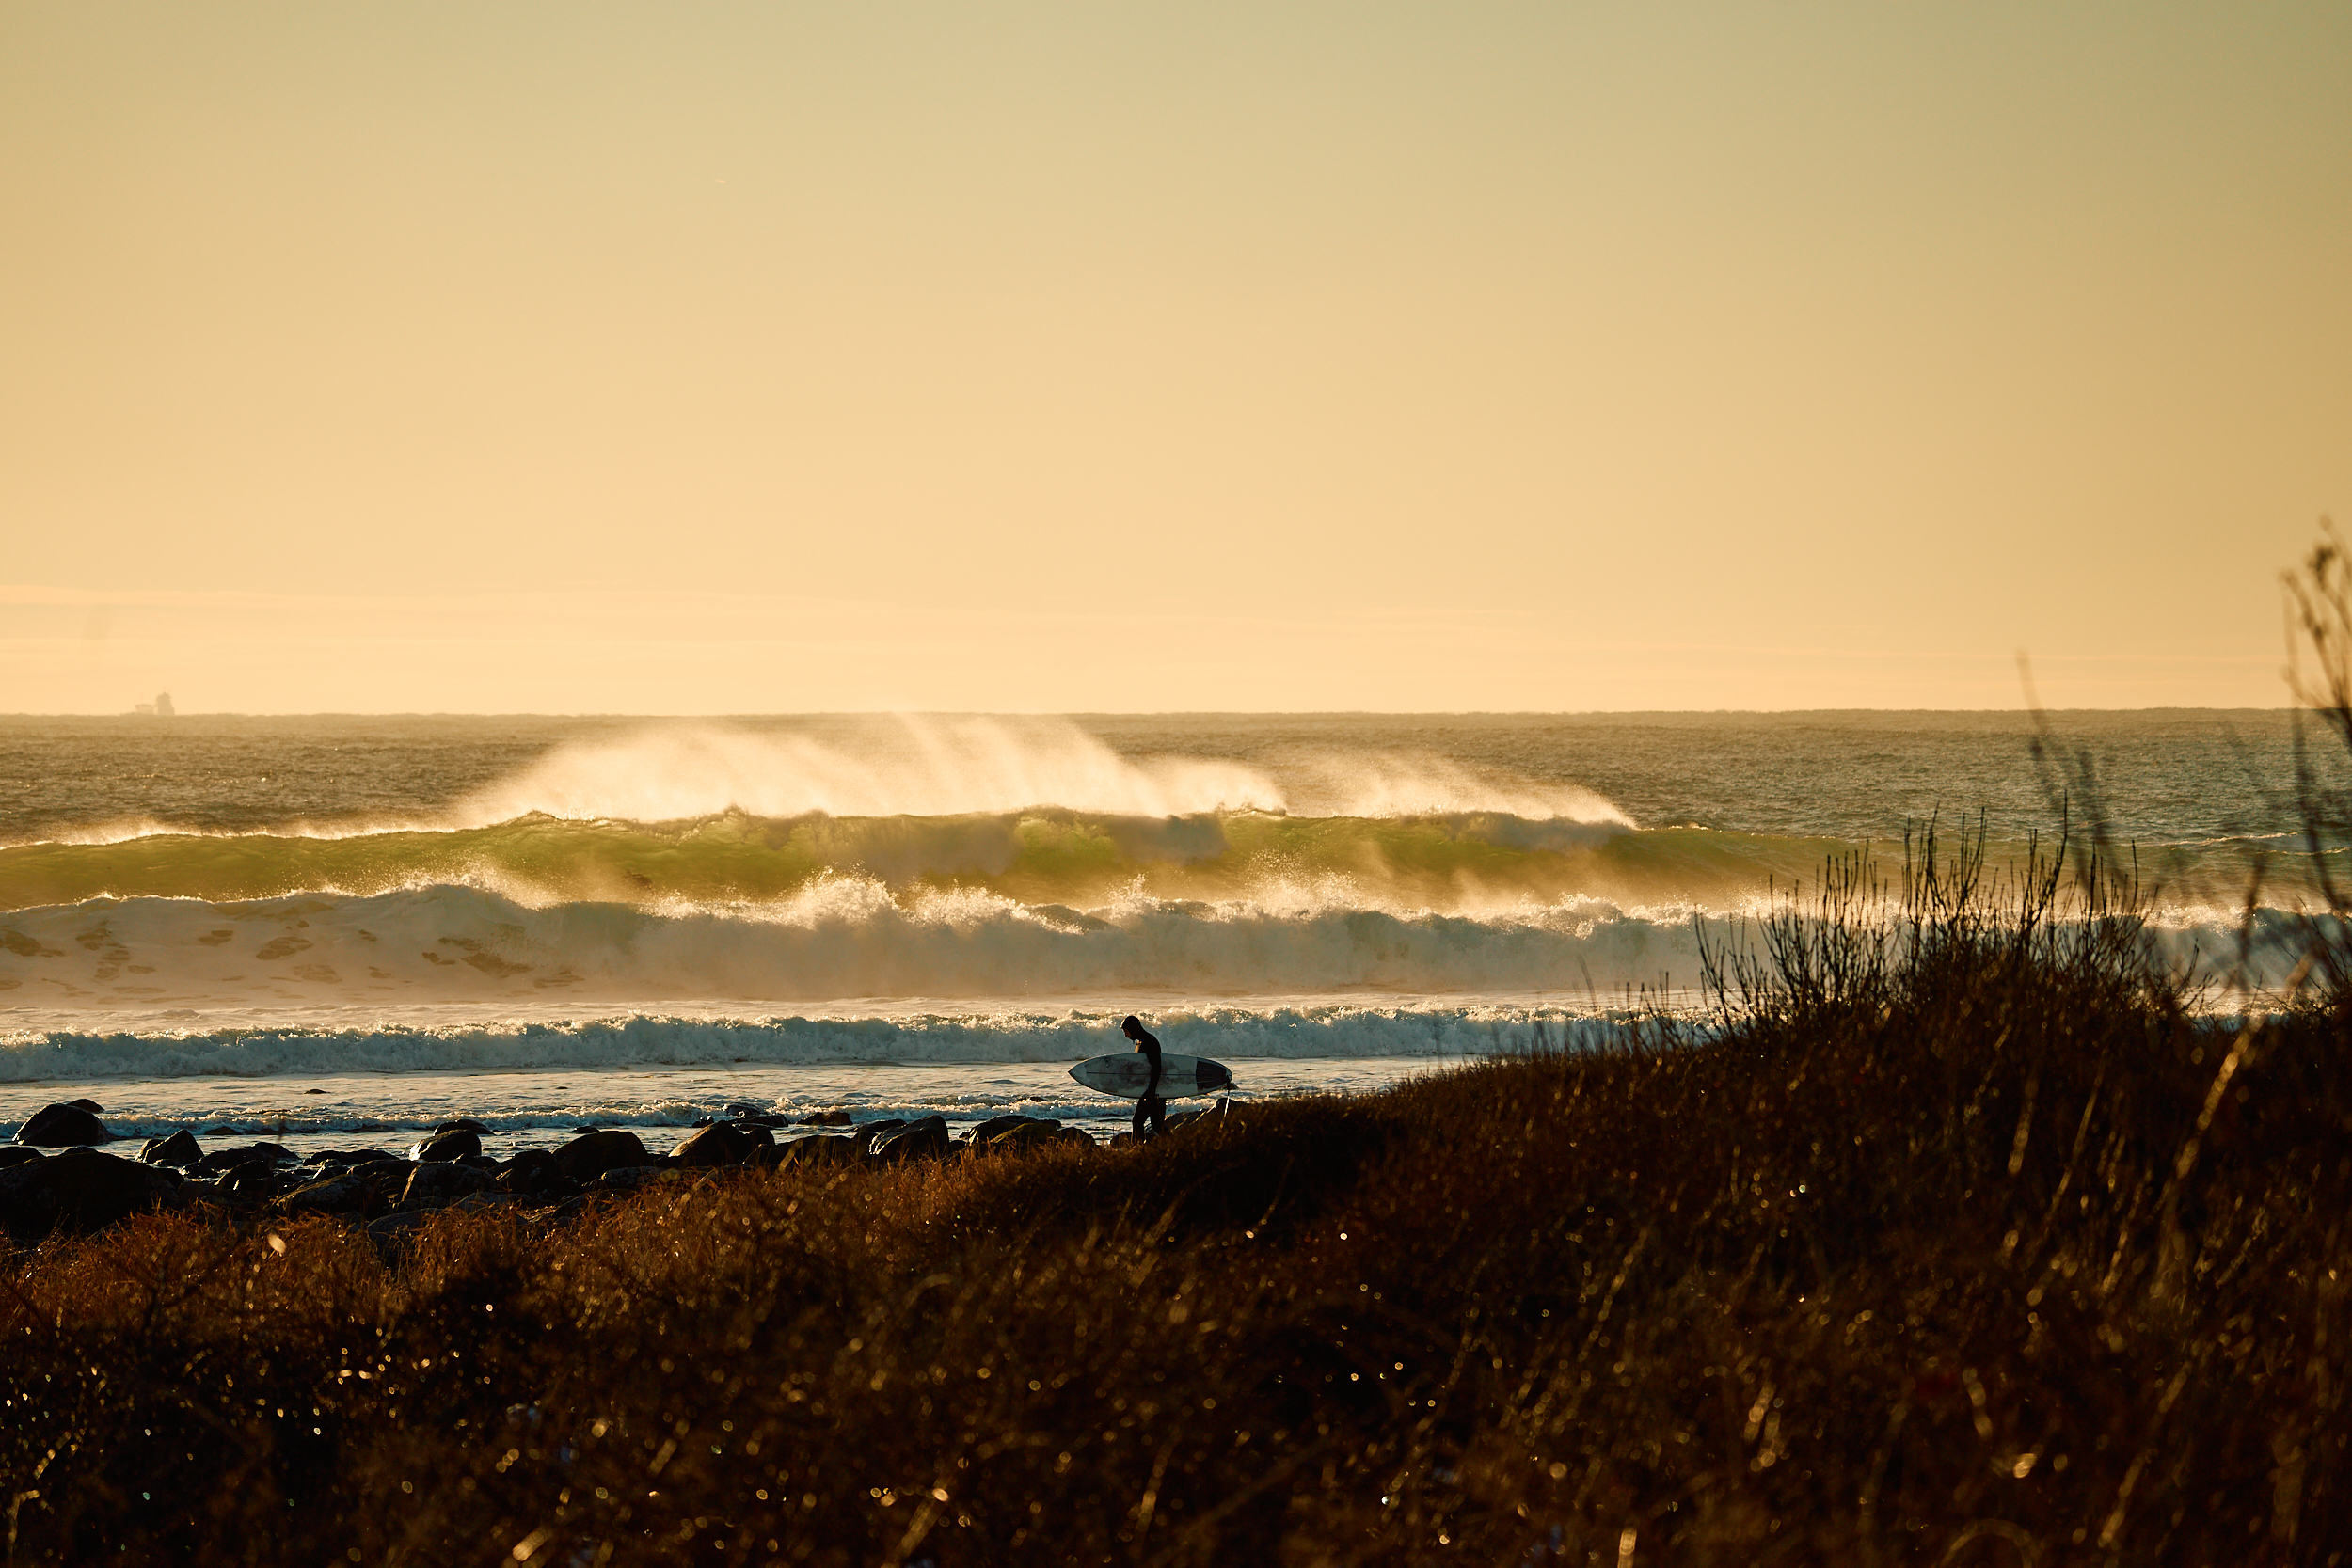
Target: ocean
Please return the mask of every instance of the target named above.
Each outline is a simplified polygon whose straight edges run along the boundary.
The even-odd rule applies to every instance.
[[[1015,1109],[1109,1132],[1131,1108],[1073,1085],[1069,1064],[1124,1047],[1119,1021],[1140,1013],[1170,1050],[1227,1061],[1244,1095],[1374,1087],[1464,1056],[1610,1038],[1645,1006],[1698,1007],[1698,933],[1737,941],[1741,920],[1836,857],[1867,850],[1899,872],[1906,831],[1981,826],[1996,863],[2096,818],[2137,872],[2164,950],[2228,1003],[2234,981],[2276,985],[2280,931],[2312,895],[2296,797],[2291,716],[2279,710],[2056,713],[1893,712],[1556,715],[808,716],[724,720],[434,716],[0,718],[0,1123],[53,1100],[89,1097],[119,1132],[266,1136],[297,1148],[400,1143],[444,1118],[471,1115],[492,1128],[491,1151],[560,1141],[577,1125],[630,1126],[659,1148],[730,1107],[974,1119]]]

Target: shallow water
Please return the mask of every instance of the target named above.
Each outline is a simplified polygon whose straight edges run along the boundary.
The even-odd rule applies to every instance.
[[[827,1067],[614,1069],[559,1072],[431,1072],[278,1076],[261,1080],[129,1081],[0,1085],[0,1126],[13,1126],[45,1102],[80,1094],[98,1101],[107,1129],[130,1138],[158,1137],[186,1126],[208,1143],[233,1144],[266,1138],[299,1152],[370,1148],[403,1150],[438,1122],[469,1116],[491,1128],[485,1151],[501,1158],[522,1148],[554,1147],[584,1125],[632,1130],[656,1152],[667,1151],[703,1118],[725,1118],[737,1105],[797,1118],[818,1110],[845,1109],[857,1121],[942,1114],[954,1131],[1008,1112],[1050,1117],[1105,1138],[1129,1127],[1134,1102],[1085,1090],[1057,1063],[1003,1063],[969,1066],[866,1063]],[[1414,1057],[1246,1063],[1237,1068],[1237,1101],[1290,1093],[1370,1091],[1447,1065],[1441,1058]],[[1196,1099],[1170,1101],[1171,1111],[1212,1102]]]

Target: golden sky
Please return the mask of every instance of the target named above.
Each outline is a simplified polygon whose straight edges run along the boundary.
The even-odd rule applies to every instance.
[[[894,4],[0,4],[0,711],[117,711],[167,689],[183,710],[1534,709],[2016,705],[2021,648],[2057,705],[2272,705],[2283,699],[2277,580],[2327,512],[2352,527],[2352,7],[2281,5]]]

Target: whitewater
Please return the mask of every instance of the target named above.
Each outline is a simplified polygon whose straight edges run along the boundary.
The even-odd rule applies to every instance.
[[[1835,857],[1872,852],[1899,868],[1905,831],[1981,821],[1997,863],[2090,808],[2130,850],[2175,961],[2224,983],[2309,901],[2285,715],[2251,711],[2061,715],[1924,714],[1503,716],[828,716],[684,721],[527,717],[0,719],[0,1118],[84,1093],[125,1132],[189,1125],[327,1142],[471,1114],[522,1144],[586,1124],[678,1128],[734,1107],[976,1117],[1015,1108],[1107,1129],[1125,1108],[1072,1085],[1066,1065],[1121,1046],[1118,1020],[1140,1012],[1174,1049],[1231,1062],[1246,1093],[1372,1085],[1448,1058],[1610,1038],[1644,1008],[1696,1006],[1700,942],[1739,942],[1750,917]]]

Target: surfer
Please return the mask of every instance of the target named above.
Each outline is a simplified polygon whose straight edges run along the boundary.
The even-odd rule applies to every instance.
[[[1123,1021],[1122,1033],[1135,1043],[1136,1051],[1146,1055],[1150,1065],[1150,1077],[1144,1093],[1137,1101],[1133,1121],[1133,1135],[1138,1140],[1144,1139],[1147,1116],[1154,1136],[1166,1133],[1165,1102],[1157,1094],[1161,1080],[1162,1065],[1161,1046],[1156,1037],[1144,1028],[1137,1017],[1131,1015]]]

